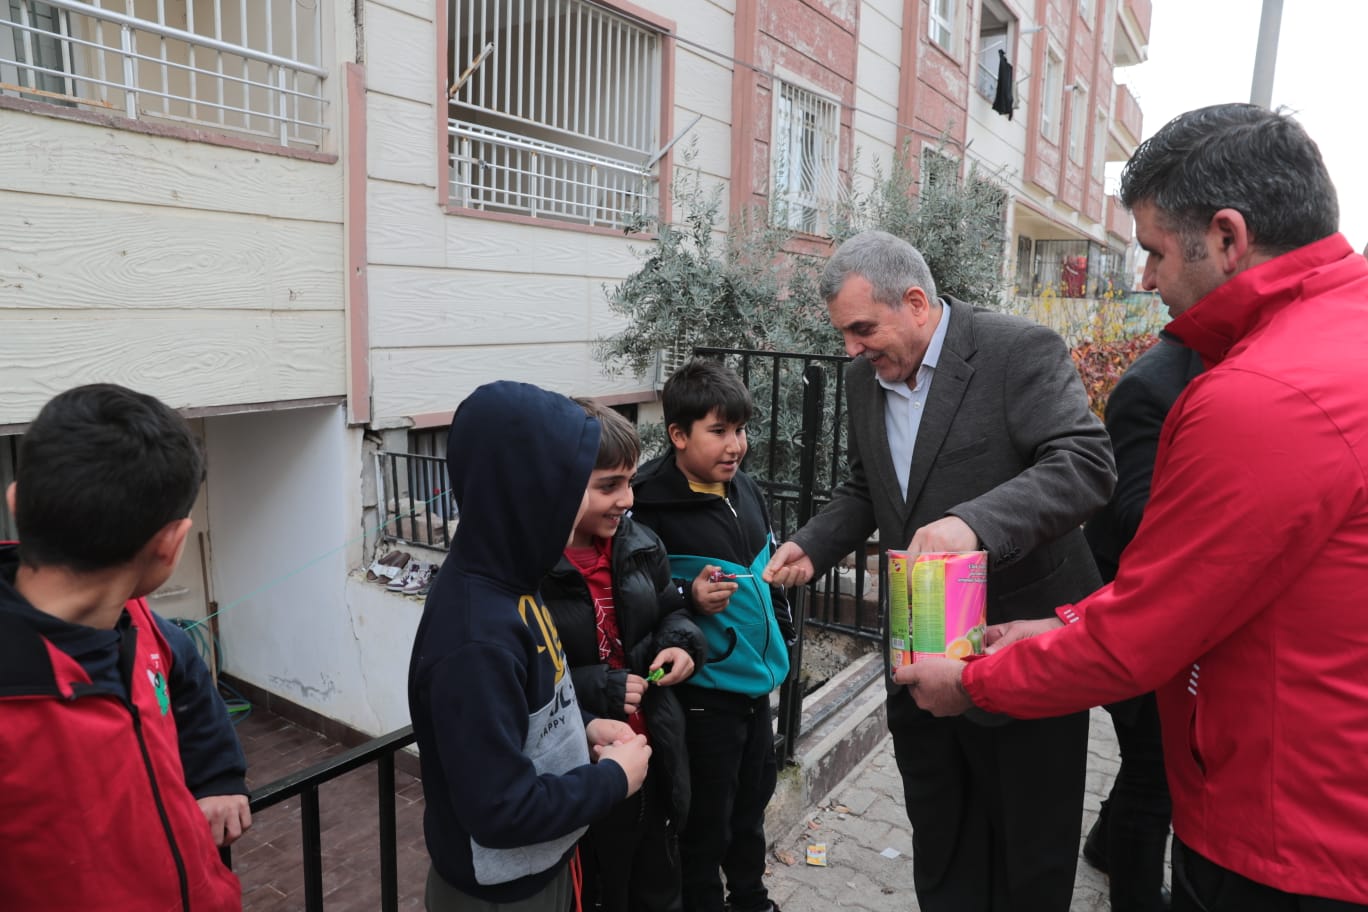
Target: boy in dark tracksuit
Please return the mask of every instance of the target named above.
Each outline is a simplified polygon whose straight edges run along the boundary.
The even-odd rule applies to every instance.
[[[679,369],[667,382],[662,395],[664,416],[673,452],[642,466],[636,486],[635,518],[656,531],[669,551],[673,575],[683,581],[695,617],[707,640],[707,663],[678,693],[684,705],[693,799],[681,842],[684,912],[776,912],[763,883],[767,845],[763,828],[764,813],[778,776],[768,695],[784,681],[789,669],[787,642],[795,638],[783,591],[763,584],[760,576],[774,547],[768,513],[759,487],[739,469],[747,447],[744,426],[752,411],[750,396],[736,375],[718,362],[697,358]],[[726,903],[719,869],[726,875]]]
[[[655,534],[626,515],[633,505],[632,486],[641,447],[634,427],[625,417],[588,400],[580,401],[586,413],[598,419],[602,429],[597,461],[588,484],[589,502],[559,563],[542,583],[541,590],[562,640],[581,707],[599,717],[625,721],[637,732],[648,736],[653,750],[646,781],[640,792],[617,805],[607,818],[592,825],[582,842],[585,908],[613,912],[681,912],[678,832],[687,816],[690,796],[683,710],[674,691],[703,662],[705,643],[672,576],[666,551]]]
[[[417,631],[409,671],[409,703],[420,756],[425,801],[424,830],[431,861],[425,898],[428,912],[480,912],[508,908],[524,912],[568,912],[574,895],[571,859],[584,829],[641,787],[651,750],[624,722],[582,716],[557,630],[537,589],[560,556],[589,499],[586,486],[598,449],[599,423],[567,398],[524,383],[498,382],[481,386],[462,403],[453,418],[447,453],[450,481],[461,515],[449,555],[434,582]]]

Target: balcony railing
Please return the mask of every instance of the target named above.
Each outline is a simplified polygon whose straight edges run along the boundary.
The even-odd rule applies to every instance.
[[[508,213],[620,229],[640,226],[657,213],[656,178],[646,167],[562,145],[463,121],[451,120],[449,124],[451,167],[450,199],[454,205],[484,211]]]
[[[286,146],[318,148],[327,129],[323,84],[328,73],[321,66],[321,4],[306,5],[288,0],[164,0],[156,5],[158,19],[141,18],[78,0],[13,0],[0,4],[0,93],[118,113],[129,118],[188,123],[261,138]]]
[[[412,726],[407,726],[255,790],[250,797],[250,808],[253,815],[292,798],[300,797],[300,821],[302,841],[305,902],[305,912],[324,912],[324,887],[319,792],[320,786],[356,769],[372,764],[376,766],[378,781],[378,810],[380,853],[380,895],[382,912],[398,912],[397,836],[395,778],[395,754],[416,741]],[[231,868],[231,851],[222,848],[223,859]]]
[[[1143,127],[1143,114],[1138,102],[1127,85],[1119,83],[1115,86],[1115,102],[1113,108],[1113,121],[1118,128],[1123,131],[1131,152],[1141,139]]]

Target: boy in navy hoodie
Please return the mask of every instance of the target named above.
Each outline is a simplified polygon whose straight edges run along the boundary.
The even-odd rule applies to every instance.
[[[760,488],[739,468],[747,450],[745,427],[753,409],[749,393],[734,372],[714,360],[694,359],[670,377],[661,396],[672,453],[645,464],[637,477],[634,517],[659,535],[668,550],[673,574],[689,595],[694,616],[707,640],[706,665],[677,690],[686,710],[686,739],[692,782],[692,808],[681,841],[685,912],[777,912],[763,883],[767,845],[763,827],[765,810],[778,778],[768,697],[788,676],[788,643],[795,639],[784,593],[763,583],[760,576],[774,548],[769,516]],[[719,870],[726,874],[726,903]]]
[[[480,387],[455,411],[448,444],[450,482],[461,516],[449,555],[432,586],[416,636],[409,674],[409,702],[419,750],[426,804],[424,826],[431,862],[425,899],[428,912],[511,909],[521,912],[567,912],[574,896],[570,860],[585,828],[641,787],[651,749],[625,722],[582,717],[557,631],[538,592],[538,584],[559,558],[588,499],[587,483],[599,448],[599,423],[567,398],[526,384],[503,381]]]

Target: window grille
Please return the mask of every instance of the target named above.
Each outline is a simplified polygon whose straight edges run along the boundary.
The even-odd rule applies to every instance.
[[[619,228],[635,225],[655,214],[658,189],[653,171],[658,154],[662,83],[660,33],[585,0],[451,0],[450,120],[451,196],[456,205]]]
[[[19,448],[22,437],[18,435],[0,436],[0,492],[8,490],[9,485],[16,480]],[[17,528],[7,505],[0,499],[0,541],[12,541],[18,538]]]
[[[1061,297],[1074,298],[1090,297],[1089,278],[1091,271],[1092,248],[1096,246],[1085,240],[1038,240],[1034,242],[1035,250],[1034,286],[1031,293],[1037,295],[1051,291]]]
[[[839,110],[836,102],[787,83],[776,82],[773,152],[773,207],[777,223],[791,229],[814,234],[826,233],[828,215],[837,200],[838,164]]]
[[[1033,239],[1026,235],[1018,235],[1016,249],[1015,281],[1017,294],[1023,294],[1034,293],[1032,285],[1033,273]]]
[[[445,457],[382,451],[377,454],[378,489],[380,493],[382,520],[382,537],[388,541],[416,544],[444,550],[448,548],[455,530],[458,512],[449,484]]]
[[[0,92],[55,102],[118,112],[130,118],[182,122],[254,136],[294,147],[320,148],[326,128],[320,4],[289,0],[0,0]]]

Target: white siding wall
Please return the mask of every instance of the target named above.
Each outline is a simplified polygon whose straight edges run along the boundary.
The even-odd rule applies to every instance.
[[[649,379],[606,376],[592,355],[593,341],[621,328],[605,301],[605,292],[640,266],[633,252],[649,242],[576,230],[549,221],[545,227],[443,212],[437,197],[437,71],[432,0],[369,0],[365,8],[368,138],[367,224],[369,324],[374,425],[399,426],[410,416],[449,411],[477,385],[500,377],[521,379],[572,394],[601,395],[648,390]],[[675,49],[674,130],[704,115],[675,153],[697,140],[695,163],[711,182],[725,182],[730,172],[731,65],[680,42]],[[680,34],[729,55],[733,46],[732,4],[645,1],[639,6],[676,22]]]
[[[902,28],[903,4],[900,0],[866,0],[861,5],[854,122],[855,170],[853,177],[856,192],[867,192],[872,183],[875,163],[887,174],[897,152],[898,87],[901,83]]]
[[[176,407],[208,407],[343,394],[342,167],[137,133],[0,109],[0,322],[0,425],[24,423],[56,392],[84,382],[113,381],[156,395]]]

